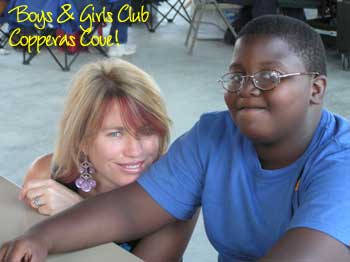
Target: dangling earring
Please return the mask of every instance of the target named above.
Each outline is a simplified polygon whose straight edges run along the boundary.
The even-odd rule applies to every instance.
[[[92,178],[92,174],[96,173],[95,172],[95,169],[94,169],[92,164],[88,159],[86,155],[84,153],[84,161],[81,163],[80,164],[79,171],[80,175],[75,181],[75,186],[85,192],[89,192],[96,187],[96,181]]]

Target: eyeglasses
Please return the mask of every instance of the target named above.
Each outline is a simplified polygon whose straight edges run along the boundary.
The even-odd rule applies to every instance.
[[[319,72],[302,72],[285,74],[279,73],[281,72],[270,70],[272,71],[261,71],[256,73],[252,75],[245,75],[242,73],[227,73],[222,76],[218,81],[222,86],[226,90],[233,93],[237,93],[242,89],[248,78],[251,78],[253,83],[256,88],[263,91],[267,91],[272,89],[276,87],[281,81],[281,79],[294,76],[309,75],[319,75]]]

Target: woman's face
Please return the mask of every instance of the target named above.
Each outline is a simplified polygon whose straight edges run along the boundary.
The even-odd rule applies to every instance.
[[[124,127],[120,114],[119,106],[117,100],[110,102],[104,116],[102,124],[94,140],[89,146],[87,154],[90,160],[97,171],[97,173],[94,177],[97,181],[98,186],[100,191],[105,191],[132,183],[140,176],[140,174],[152,164],[158,156],[160,141],[160,137],[156,134],[148,127],[144,127],[134,131],[135,134],[131,135]]]

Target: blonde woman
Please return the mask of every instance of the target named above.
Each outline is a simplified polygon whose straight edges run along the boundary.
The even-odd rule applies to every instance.
[[[64,111],[60,126],[56,148],[54,154],[41,157],[34,161],[27,174],[21,194],[21,199],[41,214],[52,215],[70,207],[85,199],[132,183],[155,161],[166,151],[169,141],[170,120],[167,114],[163,99],[156,84],[150,76],[135,66],[122,60],[110,59],[89,64],[83,67],[77,74],[71,88]],[[153,261],[176,261],[180,260],[192,233],[196,219],[185,222],[177,222],[166,227],[139,240],[121,244],[126,249],[146,260]]]

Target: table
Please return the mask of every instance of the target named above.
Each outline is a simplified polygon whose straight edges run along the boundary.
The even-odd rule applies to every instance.
[[[25,205],[22,201],[18,200],[18,195],[21,189],[8,180],[0,176],[0,244],[6,241],[14,238],[22,233],[34,224],[48,217],[40,215],[30,208]],[[135,256],[127,252],[113,243],[111,243],[80,251],[56,255],[52,255],[48,257],[47,261],[52,262],[68,261],[83,262],[118,261],[129,262],[140,262],[141,260]]]

